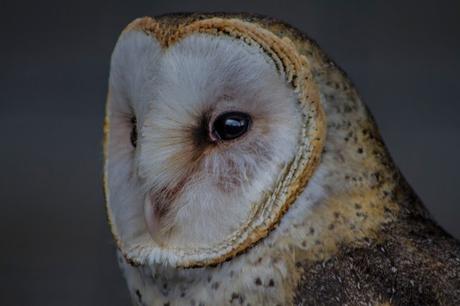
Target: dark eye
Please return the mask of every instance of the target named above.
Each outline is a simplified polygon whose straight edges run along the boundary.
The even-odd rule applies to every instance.
[[[212,136],[219,140],[231,140],[237,138],[241,136],[247,132],[251,123],[251,119],[250,115],[245,113],[239,112],[228,112],[222,114],[217,117],[213,124],[212,129]]]
[[[135,148],[137,145],[137,124],[136,117],[132,117],[130,121],[131,121],[132,129],[131,128],[130,139],[131,143]]]

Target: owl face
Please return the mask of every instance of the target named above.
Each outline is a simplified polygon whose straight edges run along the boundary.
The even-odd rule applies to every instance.
[[[304,118],[296,93],[272,58],[261,48],[231,36],[199,32],[191,33],[166,48],[158,38],[143,31],[126,31],[120,38],[112,56],[107,113],[106,176],[106,192],[113,229],[121,238],[122,243],[136,249],[147,247],[159,249],[207,249],[224,241],[248,225],[259,208],[257,204],[270,197],[277,183],[296,155]]]

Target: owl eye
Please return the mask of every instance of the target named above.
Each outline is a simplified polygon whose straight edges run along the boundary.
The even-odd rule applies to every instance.
[[[228,112],[220,115],[216,118],[213,124],[212,129],[212,136],[218,140],[230,140],[235,139],[241,136],[247,132],[249,128],[251,123],[251,119],[250,115],[242,112]]]
[[[137,145],[137,124],[136,117],[132,117],[130,121],[132,126],[131,132],[130,135],[130,140],[133,147],[136,147]]]

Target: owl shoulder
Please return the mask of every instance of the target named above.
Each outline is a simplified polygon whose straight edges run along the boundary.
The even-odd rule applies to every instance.
[[[460,243],[448,234],[430,219],[421,214],[401,215],[399,219],[385,226],[380,233],[380,239],[355,246],[342,246],[337,254],[325,262],[305,263],[302,268],[302,276],[296,292],[295,305],[357,305],[363,303],[381,305],[460,305]]]

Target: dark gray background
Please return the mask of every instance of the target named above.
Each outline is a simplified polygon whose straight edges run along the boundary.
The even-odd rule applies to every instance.
[[[101,144],[103,115],[110,54],[119,33],[126,24],[136,17],[176,11],[246,11],[266,14],[285,20],[312,36],[352,78],[377,120],[384,138],[396,162],[439,222],[456,237],[460,237],[459,181],[460,173],[457,159],[460,155],[459,86],[460,56],[460,1],[298,1],[192,1],[185,2],[169,1],[108,1],[104,3],[91,1],[58,1],[54,3],[39,1],[0,3],[0,129],[1,133],[0,218],[0,305],[125,305],[129,303],[128,295],[116,264],[113,245],[105,218],[101,182]]]

